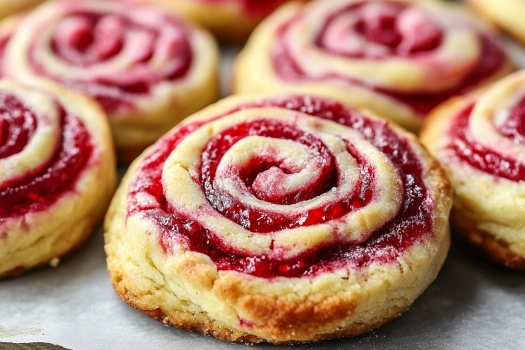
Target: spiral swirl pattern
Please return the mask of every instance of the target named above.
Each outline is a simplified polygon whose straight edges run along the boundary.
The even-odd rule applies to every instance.
[[[516,182],[525,182],[525,159],[523,155],[525,143],[525,90],[518,93],[518,98],[507,93],[501,100],[496,97],[485,96],[483,101],[469,106],[459,113],[451,129],[451,140],[450,148],[457,158],[463,162],[480,171],[494,176]]]
[[[432,215],[434,205],[424,180],[420,161],[406,138],[398,136],[386,123],[370,120],[323,99],[299,98],[271,99],[239,106],[209,120],[186,124],[164,138],[143,161],[129,190],[128,216],[143,214],[150,218],[161,231],[161,243],[168,253],[181,244],[187,248],[210,256],[219,269],[234,270],[262,277],[287,276],[306,276],[341,265],[363,265],[394,259],[413,243],[425,238],[432,230]]]
[[[417,130],[426,114],[440,103],[453,96],[462,94],[508,73],[512,68],[506,55],[489,26],[470,15],[457,6],[434,1],[337,0],[333,1],[317,1],[307,6],[295,5],[287,6],[271,17],[255,34],[237,63],[236,78],[237,92],[257,92],[299,88],[303,91],[333,96],[351,105],[371,109],[383,116],[391,119],[412,130]]]
[[[93,97],[107,112],[113,125],[118,148],[143,148],[153,142],[166,131],[183,118],[214,100],[217,94],[216,74],[217,56],[213,40],[205,33],[192,27],[180,19],[163,13],[152,7],[131,4],[120,1],[72,1],[64,0],[45,4],[29,14],[15,29],[6,48],[4,61],[5,73],[9,77],[31,84],[55,82]],[[187,97],[197,92],[201,93],[198,101]]]
[[[176,326],[201,331],[226,340],[257,342],[264,340],[274,342],[307,341],[359,334],[386,322],[407,308],[435,277],[448,251],[448,215],[451,204],[451,189],[442,171],[411,134],[399,130],[383,120],[366,116],[325,97],[295,96],[231,97],[201,111],[167,134],[133,164],[124,179],[106,218],[106,249],[110,274],[116,290],[127,302],[153,317]]]
[[[82,97],[60,90],[38,90],[7,82],[0,82],[0,239],[2,243],[0,249],[0,276],[11,275],[61,256],[83,241],[89,234],[110,199],[115,181],[114,161],[108,126],[103,115],[96,106]]]
[[[495,259],[513,267],[525,268],[525,240],[522,233],[523,221],[522,199],[525,194],[525,159],[524,155],[525,139],[525,91],[524,87],[525,75],[522,71],[506,78],[487,91],[459,101],[449,103],[436,111],[423,135],[423,139],[433,153],[442,161],[456,189],[457,194],[454,210],[455,223],[469,238],[481,244],[483,249]]]
[[[84,125],[79,119],[65,111],[62,106],[43,94],[35,93],[29,97],[4,93],[0,94],[0,220],[21,215],[29,211],[42,210],[55,202],[64,192],[69,191],[93,154],[92,140]]]

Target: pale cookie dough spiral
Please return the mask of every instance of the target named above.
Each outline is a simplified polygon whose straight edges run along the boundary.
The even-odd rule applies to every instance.
[[[335,98],[353,107],[371,110],[380,116],[391,120],[412,131],[418,131],[425,116],[436,106],[450,97],[470,91],[510,72],[512,65],[491,27],[468,12],[461,5],[429,0],[339,0],[327,1],[319,0],[306,5],[295,3],[284,6],[262,23],[252,36],[237,60],[234,72],[234,91],[241,93],[279,92],[295,92],[310,93]]]
[[[4,81],[0,83],[0,277],[17,275],[33,267],[48,263],[67,254],[84,241],[104,214],[114,191],[116,181],[114,152],[109,129],[105,115],[94,102],[82,96],[56,88],[39,90]]]
[[[28,84],[45,86],[50,83],[57,83],[86,94],[97,100],[108,114],[119,158],[123,160],[130,160],[188,115],[215,101],[218,97],[218,50],[212,37],[206,32],[152,6],[132,4],[124,1],[81,0],[77,1],[63,0],[46,3],[28,14],[16,27],[5,48],[3,63],[3,73],[8,77]]]
[[[230,341],[303,342],[361,334],[385,323],[405,310],[435,278],[446,256],[449,245],[448,216],[451,204],[451,189],[441,169],[412,136],[375,117],[368,117],[331,100],[310,96],[262,97],[239,96],[226,99],[196,114],[166,135],[134,162],[124,179],[106,218],[106,249],[110,274],[117,293],[128,303],[154,318],[181,328],[199,331]]]
[[[435,111],[426,124],[422,134],[422,141],[443,165],[455,190],[455,196],[452,221],[460,233],[494,260],[513,268],[525,269],[525,72],[521,71],[504,79],[485,91],[447,103]]]

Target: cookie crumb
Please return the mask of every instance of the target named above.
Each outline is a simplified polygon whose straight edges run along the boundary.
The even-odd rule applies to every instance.
[[[60,259],[58,257],[54,257],[50,262],[49,264],[50,266],[55,268],[58,267],[59,263],[60,263]]]

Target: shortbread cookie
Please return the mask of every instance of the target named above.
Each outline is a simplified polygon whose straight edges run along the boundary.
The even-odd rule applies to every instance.
[[[519,72],[504,79],[486,91],[451,101],[435,111],[426,124],[422,134],[422,140],[429,149],[442,163],[455,189],[454,207],[452,213],[452,223],[467,239],[493,259],[510,267],[525,269],[525,91],[525,72]]]
[[[105,116],[96,103],[78,94],[55,88],[39,90],[4,81],[0,83],[0,277],[17,275],[35,266],[56,262],[84,241],[105,213],[114,190],[116,181],[115,160],[109,127]]]
[[[210,34],[152,6],[132,4],[122,1],[88,0],[63,0],[46,3],[27,15],[17,27],[6,46],[3,63],[3,72],[7,77],[32,85],[46,85],[53,82],[89,95],[99,102],[109,117],[120,160],[131,160],[184,118],[216,100],[219,96],[218,79],[218,49]]]
[[[452,96],[463,94],[509,73],[513,68],[496,34],[489,25],[466,10],[462,5],[432,0],[399,0],[395,1],[375,0],[319,0],[307,5],[295,3],[284,6],[266,20],[255,32],[238,58],[234,72],[234,90],[241,93],[282,92],[303,92],[335,98],[353,107],[368,109],[412,131],[418,131],[424,118],[432,109]]]
[[[115,290],[125,301],[153,318],[180,328],[197,331],[230,341],[289,343],[314,341],[362,334],[384,324],[407,309],[435,278],[445,259],[449,246],[448,216],[451,205],[451,188],[441,169],[412,135],[380,119],[359,113],[331,100],[306,96],[274,97],[238,97],[229,98],[201,111],[167,134],[133,163],[123,181],[106,218],[106,249],[110,274]]]

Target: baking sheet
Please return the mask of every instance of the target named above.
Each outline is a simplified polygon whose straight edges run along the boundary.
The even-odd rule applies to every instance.
[[[56,344],[71,349],[179,349],[190,350],[213,349],[223,350],[238,349],[244,346],[220,342],[213,338],[168,327],[149,318],[125,304],[113,291],[106,269],[102,231],[100,227],[89,240],[78,252],[55,268],[44,268],[26,274],[18,278],[0,281],[0,349],[13,349],[7,342],[44,342]],[[484,261],[455,241],[451,253],[437,280],[415,303],[407,312],[387,325],[371,333],[357,338],[295,346],[278,347],[281,349],[525,349],[525,274],[511,271]],[[231,61],[238,48],[224,48],[223,90],[228,91],[227,83],[231,70]],[[525,68],[525,51],[510,39],[506,41],[512,54]],[[255,349],[276,349],[271,345],[255,345]]]

